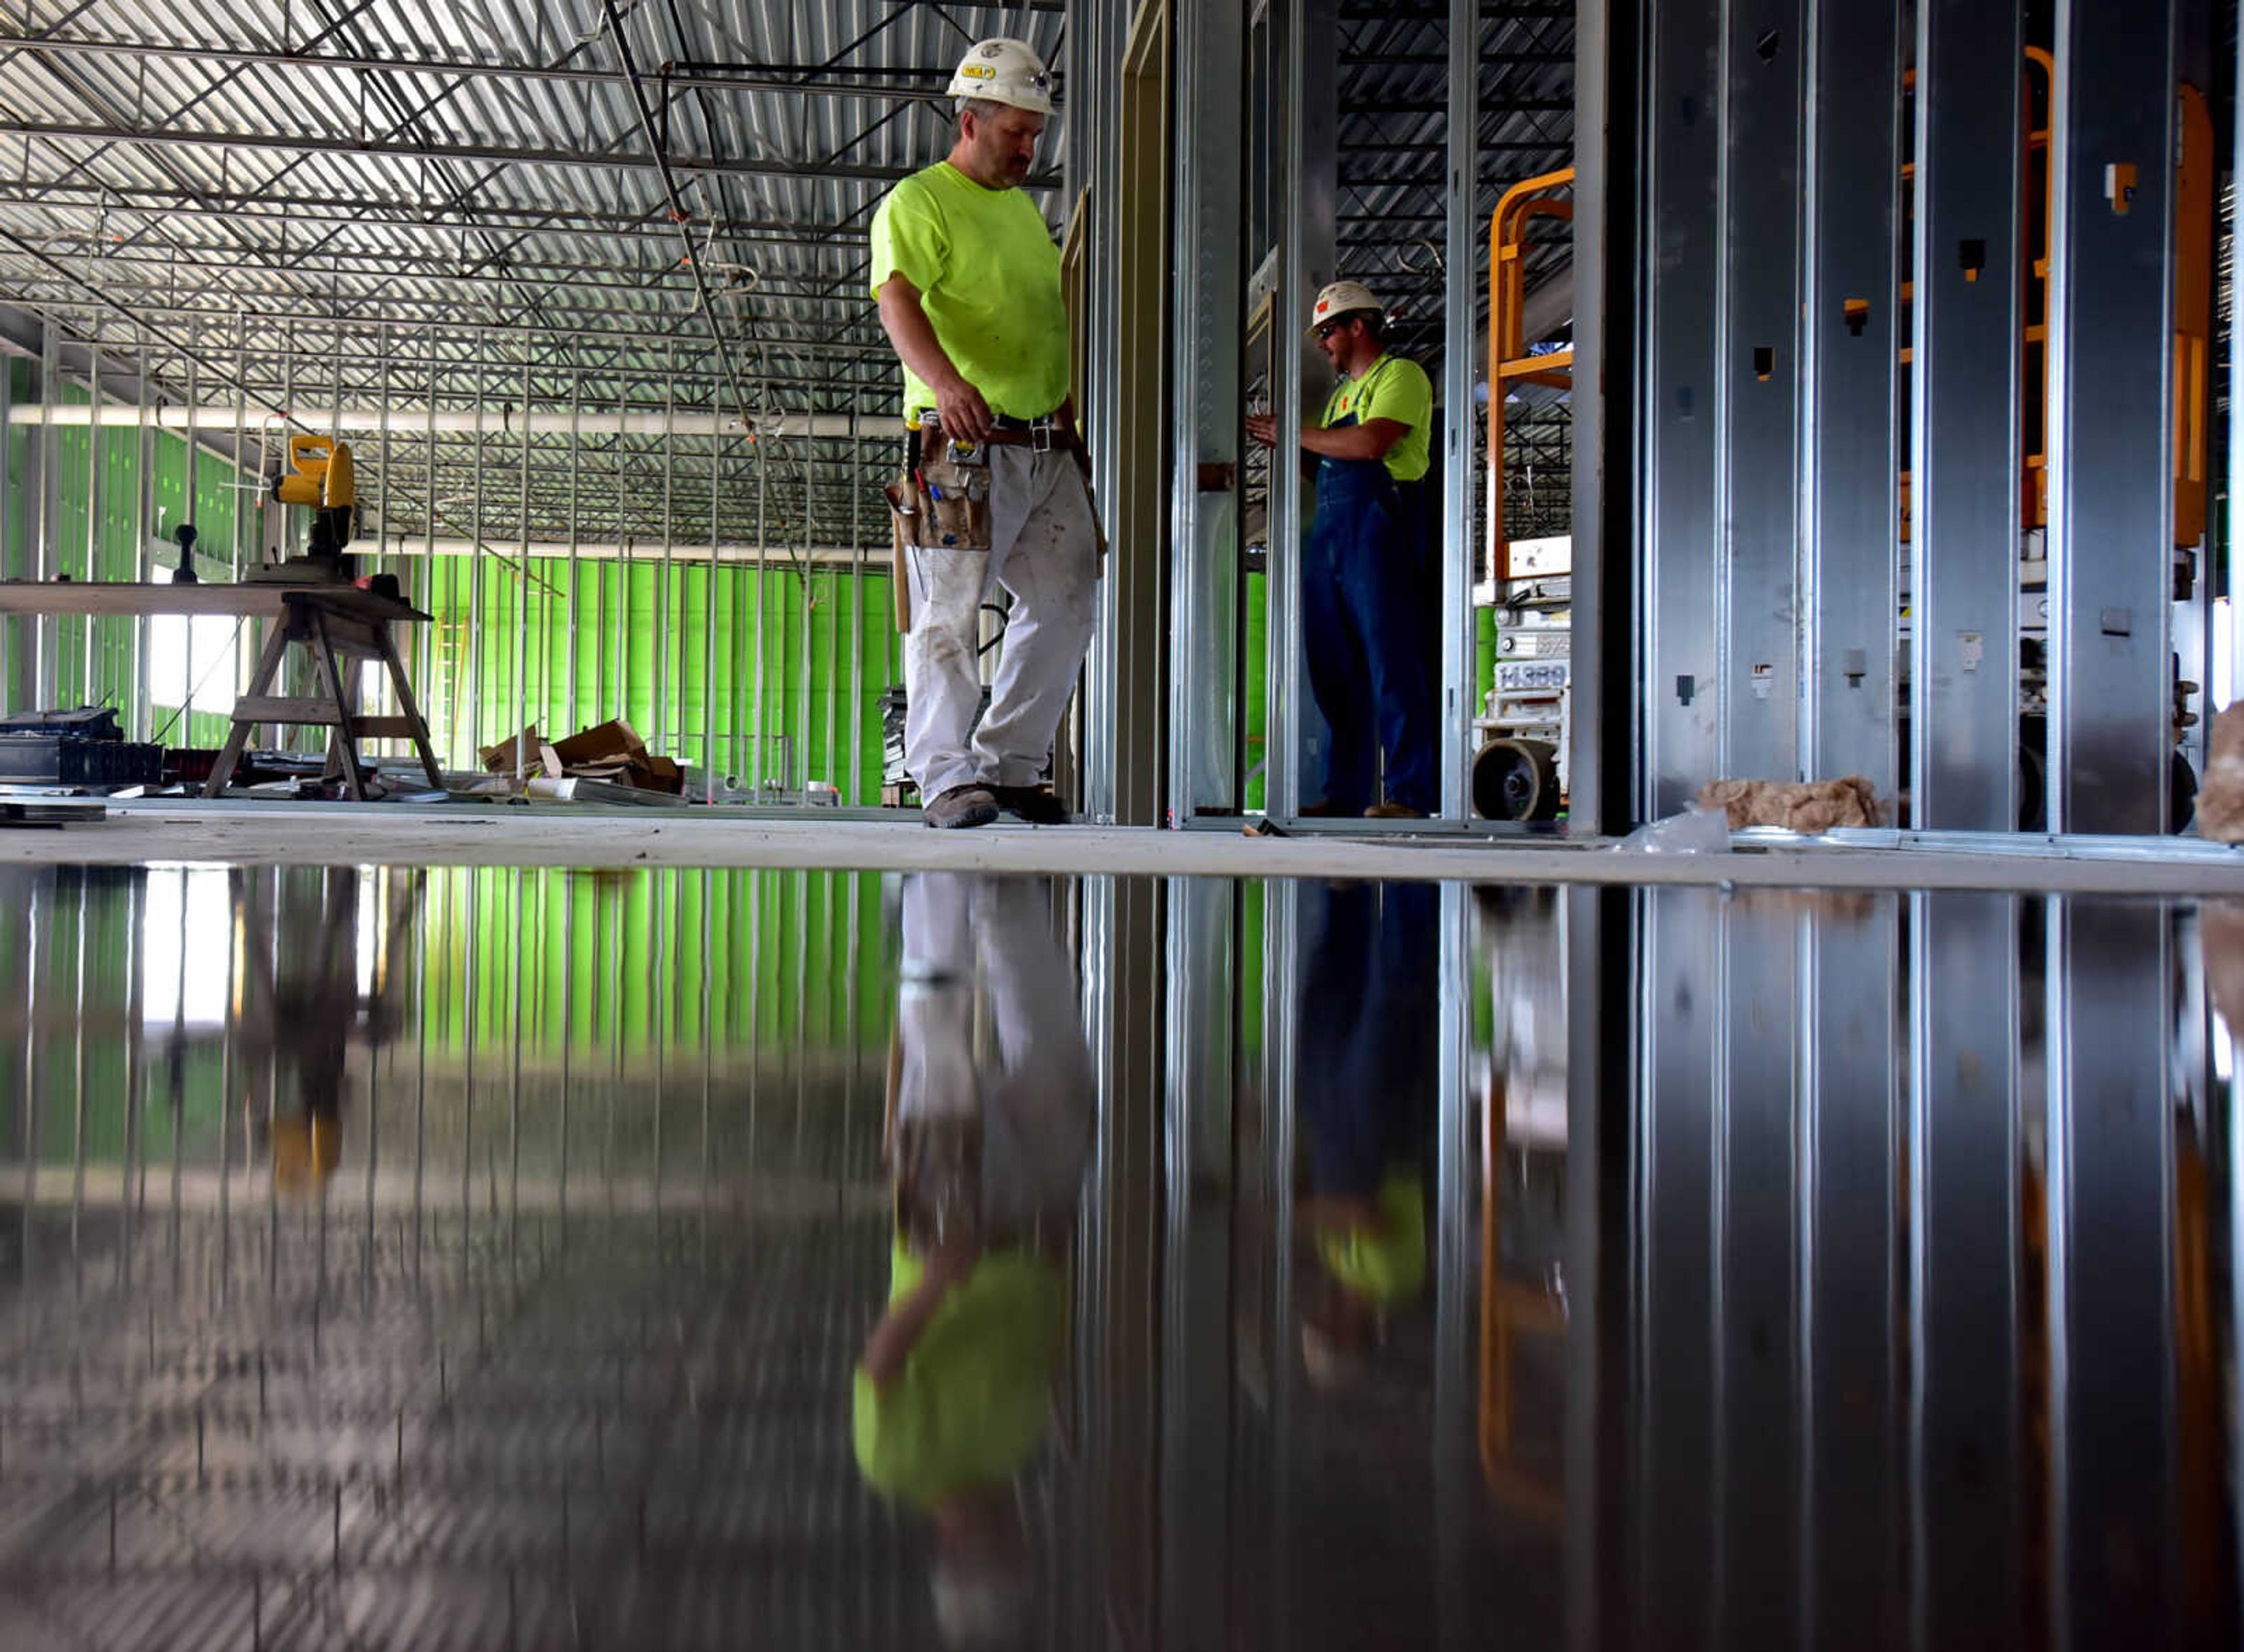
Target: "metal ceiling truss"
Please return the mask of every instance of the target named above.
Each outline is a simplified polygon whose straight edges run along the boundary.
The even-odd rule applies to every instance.
[[[360,437],[370,528],[479,538],[494,546],[665,534],[684,543],[753,537],[759,521],[802,544],[885,544],[885,523],[863,501],[890,464],[896,367],[864,290],[867,222],[885,187],[940,155],[950,132],[942,90],[965,39],[1024,33],[1056,58],[1065,8],[1057,0],[994,7],[838,0],[803,14],[760,0],[635,9],[610,1],[571,24],[478,0],[442,10],[425,0],[318,0],[257,14],[157,16],[134,0],[31,1],[0,32],[0,298],[112,360],[139,363],[152,404],[199,403],[198,440],[240,450],[250,462],[295,409],[389,409],[388,430]],[[1343,5],[1339,247],[1343,267],[1395,293],[1404,349],[1438,340],[1446,4]],[[1571,139],[1571,4],[1531,0],[1482,8],[1481,163],[1485,186],[1563,162]],[[547,413],[727,415],[779,435],[523,434],[511,410],[525,403]],[[482,435],[425,428],[480,405],[490,417]],[[811,414],[825,427],[855,417],[863,438],[801,436]],[[1058,177],[1036,180],[1056,215]]]

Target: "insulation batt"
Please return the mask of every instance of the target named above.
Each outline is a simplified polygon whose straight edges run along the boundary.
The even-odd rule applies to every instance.
[[[1716,780],[1701,788],[1695,801],[1700,807],[1725,809],[1732,830],[1755,826],[1774,827],[1805,834],[1817,834],[1836,828],[1879,826],[1883,816],[1870,781],[1858,775],[1835,780],[1803,782],[1736,779]]]
[[[2216,715],[2210,731],[2208,757],[2205,776],[2195,803],[2195,821],[2200,836],[2207,840],[2231,844],[2244,841],[2244,700],[2234,701]]]

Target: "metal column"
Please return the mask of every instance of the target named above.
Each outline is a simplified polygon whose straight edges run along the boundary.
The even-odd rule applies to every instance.
[[[1482,243],[1488,232],[1478,185],[1480,154],[1478,127],[1480,48],[1479,0],[1449,0],[1443,382],[1441,627],[1435,699],[1441,817],[1462,823],[1470,817],[1476,681],[1476,620],[1471,598],[1480,408],[1474,391],[1482,372],[1479,362]],[[1501,468],[1501,453],[1487,456],[1490,465]]]
[[[2234,529],[2234,501],[2244,471],[2244,419],[2233,416],[2227,421],[2226,486],[2230,504],[2230,525],[2223,534],[2226,577],[2222,588],[2228,593],[2229,610],[2227,642],[2232,680],[2240,662],[2244,662],[2244,555],[2240,555],[2237,536]],[[2227,311],[2226,346],[2228,357],[2227,384],[2228,406],[2233,410],[2244,409],[2244,308],[2234,301],[2233,293]],[[2244,179],[2244,121],[2233,121],[2230,178]],[[2228,64],[2230,86],[2244,85],[2244,27],[2237,30],[2233,60]],[[2236,216],[2236,198],[2232,193],[2229,218],[2232,234]],[[2211,708],[2211,674],[2206,679],[2207,708]]]
[[[1268,535],[1272,555],[1267,582],[1267,664],[1265,811],[1272,820],[1292,822],[1304,800],[1303,784],[1320,789],[1322,779],[1322,724],[1306,693],[1298,557],[1308,522],[1307,491],[1294,457],[1308,407],[1308,386],[1327,383],[1329,371],[1306,336],[1306,316],[1315,293],[1334,278],[1337,186],[1335,85],[1338,37],[1336,0],[1271,0],[1278,186],[1273,192],[1274,211],[1282,220],[1272,308],[1272,409],[1276,416],[1278,448],[1270,469]],[[1305,730],[1318,730],[1319,749],[1308,750]]]
[[[1717,1073],[1722,1036],[1723,927],[1718,896],[1708,890],[1662,890],[1639,895],[1642,941],[1640,1059],[1636,1073],[1631,1156],[1635,1209],[1628,1434],[1632,1442],[1631,1588],[1644,1623],[1676,1644],[1713,1644],[1717,1511],[1708,1508],[1708,1493],[1724,1475],[1713,1428],[1722,1247],[1714,1201],[1720,1130]]]
[[[1209,472],[1210,488],[1201,487],[1203,467],[1235,466],[1240,459],[1241,362],[1238,342],[1247,151],[1244,9],[1208,0],[1179,0],[1174,100],[1191,118],[1179,122],[1173,159],[1174,267],[1180,274],[1172,290],[1173,430],[1188,436],[1171,474],[1172,619],[1168,660],[1171,701],[1167,786],[1173,823],[1181,823],[1202,809],[1234,811],[1241,802],[1234,760],[1239,722],[1237,611],[1240,598],[1236,492],[1228,477]]]
[[[2049,1344],[2049,1611],[2058,1648],[2173,1643],[2178,1636],[2179,1503],[2176,1493],[2174,1108],[2166,1060],[2173,1038],[2173,988],[2166,913],[2158,904],[2060,898],[2049,901],[2048,999],[2047,1317]]]
[[[1121,481],[1120,393],[1114,351],[1120,299],[1114,231],[1119,214],[1120,64],[1129,22],[1127,0],[1092,0],[1078,8],[1068,37],[1067,194],[1075,213],[1087,215],[1081,230],[1085,255],[1081,314],[1075,318],[1084,355],[1074,369],[1085,403],[1078,411],[1089,437],[1093,498],[1115,498]],[[1078,704],[1083,768],[1081,809],[1088,819],[1112,819],[1115,809],[1114,731],[1122,680],[1118,670],[1121,620],[1116,581],[1105,579],[1098,588],[1097,624]]]
[[[1790,779],[1800,774],[1797,548],[1800,537],[1799,407],[1802,323],[1801,117],[1808,26],[1802,0],[1734,0],[1726,9],[1720,62],[1722,157],[1719,212],[1723,241],[1715,370],[1720,399],[1714,410],[1720,461],[1715,505],[1720,726],[1715,774]]]
[[[1892,1561],[1902,1520],[1898,1437],[1901,1280],[1897,1266],[1902,1130],[1898,1055],[1900,897],[1822,900],[1806,920],[1802,957],[1800,1158],[1797,1173],[1801,1471],[1799,1483],[1800,1612],[1791,1640],[1796,1645],[1900,1644],[1902,1579]]]
[[[24,506],[32,494],[16,457],[19,441],[27,453],[30,445],[28,435],[17,437],[10,417],[14,400],[15,362],[0,361],[0,579],[11,579],[25,577],[25,561],[15,551],[15,540],[24,526]],[[12,616],[0,620],[0,703],[13,707],[30,704],[27,651],[21,639],[28,627],[24,618]]]
[[[1899,348],[1900,77],[1902,7],[1892,1],[1815,0],[1807,97],[1807,253],[1802,402],[1801,760],[1811,778],[1863,774],[1882,799],[1898,792],[1895,691],[1896,519],[1900,423],[1895,363]]]
[[[1248,1639],[1248,1645],[1283,1649],[1294,1644],[1294,1441],[1299,1371],[1294,1280],[1294,1183],[1299,1017],[1301,981],[1302,884],[1288,881],[1262,886],[1263,1003],[1259,1206],[1267,1217],[1264,1242],[1253,1284],[1261,1337],[1247,1357],[1260,1359],[1267,1394],[1253,1446],[1240,1470],[1246,1506],[1267,1509],[1256,1534],[1267,1547],[1266,1556],[1247,1556],[1238,1574],[1254,1577],[1253,1558],[1266,1559],[1267,1604],[1254,1617],[1263,1632]]]
[[[1638,793],[1632,778],[1638,745],[1637,655],[1632,641],[1638,557],[1639,388],[1642,356],[1633,317],[1642,230],[1633,185],[1642,112],[1635,92],[1643,18],[1639,7],[1589,2],[1577,7],[1575,78],[1574,369],[1571,397],[1573,564],[1571,720],[1568,760],[1570,824],[1579,832],[1615,831],[1634,823]]]
[[[1078,1223],[1077,1290],[1078,1354],[1092,1386],[1084,1406],[1084,1481],[1098,1509],[1085,1578],[1097,1581],[1105,1615],[1126,1643],[1136,1643],[1154,1612],[1159,1543],[1153,1516],[1165,1481],[1159,1382],[1166,1364],[1159,1330],[1158,1269],[1163,1254],[1160,1181],[1166,1121],[1161,992],[1154,978],[1155,960],[1162,957],[1165,892],[1153,880],[1092,877],[1084,880],[1084,966],[1085,1019],[1098,1083],[1098,1109],[1087,1197]]]
[[[1561,894],[1565,950],[1567,1081],[1565,1263],[1569,1297],[1565,1360],[1567,1385],[1564,1452],[1566,1647],[1576,1652],[1629,1643],[1632,1590],[1624,1585],[1629,1568],[1611,1558],[1627,1553],[1619,1512],[1632,1506],[1633,1492],[1622,1440],[1633,1416],[1626,1350],[1632,1319],[1629,1276],[1635,1256],[1630,1236],[1634,1204],[1629,1113],[1639,1018],[1633,992],[1639,976],[1632,919],[1636,897],[1628,890],[1576,885]]]
[[[2050,666],[2047,791],[2051,830],[2156,834],[2166,829],[2168,767],[2173,753],[2169,620],[2173,588],[2173,331],[2177,10],[2173,1],[2058,0],[2051,93],[2048,385]]]
[[[1471,1540],[1476,1495],[1475,1410],[1476,1297],[1478,1280],[1474,1175],[1478,1144],[1470,1077],[1473,978],[1471,890],[1454,882],[1439,890],[1436,1134],[1435,1192],[1435,1371],[1430,1448],[1434,1468],[1437,1646],[1447,1649],[1475,1645],[1468,1600],[1469,1579],[1484,1562]],[[1395,900],[1401,890],[1390,884],[1382,898]]]
[[[1640,409],[1643,499],[1639,531],[1646,589],[1643,639],[1644,749],[1639,806],[1648,818],[1676,811],[1720,767],[1720,703],[1718,560],[1722,553],[1716,513],[1720,444],[1722,232],[1722,29],[1720,11],[1680,6],[1653,10],[1648,20],[1643,190],[1643,261],[1637,302],[1646,359]]]
[[[2018,579],[2020,507],[2020,234],[2023,45],[2021,11],[1970,0],[1921,0],[1917,18],[1910,518],[1910,747],[1915,827],[2010,831],[2017,824]]]
[[[2025,1642],[2024,1582],[2027,1513],[2021,1480],[2021,1127],[2018,1077],[2018,900],[2001,894],[1914,894],[1911,898],[1909,1270],[1910,1580],[1913,1646],[2011,1647]]]
[[[1161,1457],[1159,1645],[1179,1648],[1220,1644],[1232,1574],[1229,1509],[1236,1367],[1232,1357],[1233,1168],[1239,988],[1237,884],[1216,879],[1182,879],[1171,884],[1167,895],[1163,1263],[1161,1271]]]
[[[1783,1645],[1795,1630],[1799,1425],[1795,1086],[1801,1019],[1799,977],[1805,938],[1797,895],[1773,892],[1730,901],[1720,920],[1722,955],[1719,978],[1697,988],[1720,1018],[1715,1107],[1717,1163],[1708,1190],[1720,1225],[1715,1254],[1714,1451],[1720,1467],[1708,1513],[1715,1534],[1713,1642],[1721,1645]]]

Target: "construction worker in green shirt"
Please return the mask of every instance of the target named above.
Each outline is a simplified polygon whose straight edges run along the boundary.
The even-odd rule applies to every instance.
[[[956,140],[947,159],[901,181],[881,205],[871,227],[871,291],[902,367],[909,473],[887,491],[896,518],[906,684],[905,765],[918,786],[929,826],[973,828],[1009,812],[1036,824],[1064,823],[1067,809],[1043,783],[1051,745],[1092,636],[1099,548],[1070,402],[1069,342],[1058,250],[1040,208],[1022,190],[1052,105],[1051,75],[1024,43],[1000,37],[975,44],[960,64],[948,91],[959,102]],[[984,599],[994,585],[1012,599],[987,710],[980,718],[979,628]]]
[[[1417,819],[1440,807],[1436,706],[1429,661],[1436,651],[1424,614],[1438,572],[1427,534],[1423,481],[1430,466],[1431,385],[1420,365],[1387,350],[1383,304],[1359,282],[1342,281],[1326,287],[1315,300],[1310,331],[1342,379],[1315,425],[1299,433],[1304,456],[1316,464],[1316,509],[1299,562],[1305,659],[1314,696],[1332,732],[1323,796],[1301,807],[1302,816]],[[1247,419],[1250,439],[1274,448],[1276,422],[1267,414]],[[1385,797],[1375,800],[1375,769],[1383,754]]]

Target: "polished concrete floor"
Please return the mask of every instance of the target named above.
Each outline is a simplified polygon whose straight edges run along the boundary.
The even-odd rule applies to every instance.
[[[256,864],[333,863],[482,866],[755,868],[1060,875],[1107,873],[1155,877],[1438,878],[1470,883],[2008,890],[2244,897],[2244,851],[2194,839],[1852,831],[1809,839],[1763,831],[1739,834],[1726,852],[1643,852],[1634,841],[1565,837],[1552,827],[1441,828],[1402,822],[1301,823],[1278,836],[1247,831],[1240,822],[1211,818],[1181,832],[1085,824],[1037,829],[1009,820],[977,831],[927,831],[912,811],[560,806],[366,805],[277,802],[145,800],[109,803],[107,818],[53,829],[0,829],[0,864],[137,864],[181,858]]]
[[[1539,884],[715,867],[218,864],[236,840],[206,817],[153,864],[68,864],[78,827],[0,872],[0,1647],[1200,1648],[2225,1645],[2237,1635],[2238,1043],[2244,1019],[2244,907],[2106,896]],[[983,843],[1092,837],[1022,829]]]

